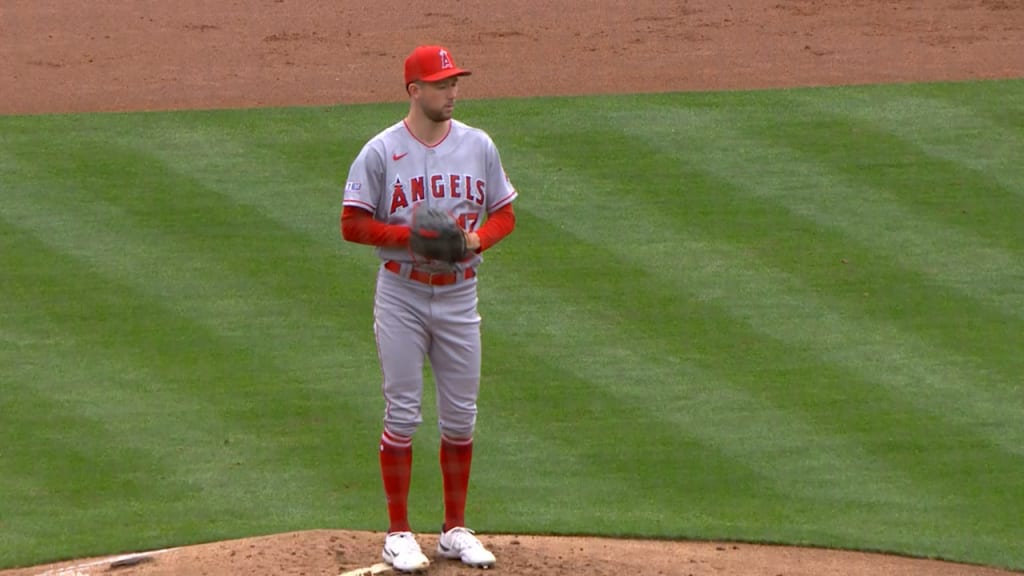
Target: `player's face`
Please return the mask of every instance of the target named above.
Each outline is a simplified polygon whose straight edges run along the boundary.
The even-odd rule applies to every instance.
[[[441,81],[428,83],[424,82],[419,83],[419,95],[418,100],[419,106],[426,117],[435,122],[443,122],[451,119],[458,92],[458,77],[452,77]]]

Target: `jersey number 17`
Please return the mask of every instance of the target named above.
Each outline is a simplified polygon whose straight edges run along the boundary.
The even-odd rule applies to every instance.
[[[479,222],[479,214],[475,212],[464,212],[457,217],[457,221],[460,227],[467,232],[474,232]]]

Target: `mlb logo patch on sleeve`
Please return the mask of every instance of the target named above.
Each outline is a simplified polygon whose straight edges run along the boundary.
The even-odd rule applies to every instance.
[[[345,189],[346,192],[355,192],[361,190],[361,182],[348,181],[346,184]]]

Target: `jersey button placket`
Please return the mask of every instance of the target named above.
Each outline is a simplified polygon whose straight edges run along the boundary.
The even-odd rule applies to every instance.
[[[433,204],[432,195],[431,177],[435,174],[440,173],[437,169],[437,157],[435,148],[427,148],[424,155],[424,161],[425,167],[424,172],[427,189],[425,195],[425,202],[427,206],[431,206]]]

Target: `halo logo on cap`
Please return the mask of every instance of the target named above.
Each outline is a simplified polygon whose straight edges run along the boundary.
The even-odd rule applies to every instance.
[[[418,46],[408,57],[405,62],[405,85],[416,81],[435,82],[456,76],[471,75],[470,71],[458,67],[451,54],[445,47],[433,45]]]

